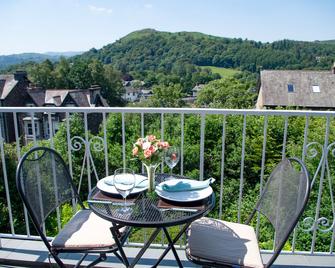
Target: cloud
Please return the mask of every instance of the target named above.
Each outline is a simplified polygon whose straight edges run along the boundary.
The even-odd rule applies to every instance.
[[[97,13],[103,13],[110,14],[112,13],[112,9],[103,7],[98,7],[93,5],[89,5],[88,7],[90,11]]]
[[[143,6],[148,9],[154,8],[153,7],[153,5],[149,3],[148,3]]]

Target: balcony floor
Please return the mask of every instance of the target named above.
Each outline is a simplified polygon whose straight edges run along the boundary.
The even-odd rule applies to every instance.
[[[2,238],[1,240],[2,248],[0,248],[0,267],[49,267],[48,252],[42,241],[37,241],[14,239],[6,239]],[[281,254],[278,258],[273,267],[335,267],[335,255],[329,256],[319,256],[297,255]],[[162,249],[158,249],[150,248],[142,258],[138,265],[135,267],[151,267],[162,251]],[[101,263],[97,267],[124,267],[111,253],[106,261]],[[160,265],[160,267],[175,267],[177,266],[172,253],[170,252]],[[65,261],[65,263],[70,265],[76,263],[80,256],[80,254],[65,254],[60,257]],[[187,260],[183,249],[177,250],[180,257],[185,268],[190,267],[198,267]],[[126,247],[126,254],[131,258],[135,256],[139,249],[132,247]],[[93,260],[95,256],[89,256],[87,260]],[[266,260],[268,254],[263,254],[263,258]],[[83,265],[88,264],[84,262]]]

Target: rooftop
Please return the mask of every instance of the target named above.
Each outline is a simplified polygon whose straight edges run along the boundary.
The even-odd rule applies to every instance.
[[[261,73],[261,86],[259,98],[262,98],[262,102],[264,106],[270,106],[274,107],[279,106],[292,106],[316,108],[322,108],[326,109],[331,108],[335,108],[335,74],[330,71],[306,71],[270,70],[263,70]],[[318,90],[314,90],[314,86],[318,88]]]

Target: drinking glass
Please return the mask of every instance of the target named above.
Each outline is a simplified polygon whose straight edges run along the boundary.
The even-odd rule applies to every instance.
[[[165,153],[164,160],[165,158],[165,163],[169,166],[170,170],[170,176],[166,179],[173,179],[172,172],[173,168],[176,166],[179,161],[180,155],[179,148],[175,146],[170,146]]]
[[[130,194],[133,189],[135,185],[135,176],[134,171],[128,168],[120,168],[115,170],[114,174],[113,181],[114,186],[116,189],[124,199],[124,206],[117,211],[122,214],[127,214],[131,212],[132,208],[128,207],[126,201],[126,197]]]

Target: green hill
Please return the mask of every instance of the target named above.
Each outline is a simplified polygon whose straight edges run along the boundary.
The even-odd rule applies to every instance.
[[[228,68],[236,68],[253,72],[257,72],[261,69],[329,69],[335,57],[335,44],[329,41],[323,42],[310,42],[287,40],[283,40],[270,43],[265,43],[237,38],[233,39],[213,36],[194,32],[180,32],[174,33],[157,31],[152,29],[146,29],[133,32],[111,44],[107,45],[99,50],[93,49],[78,57],[84,59],[88,59],[96,58],[107,64],[111,64],[123,72],[135,71],[140,72],[151,70],[152,71],[159,71],[170,72],[181,64],[188,63],[200,66],[212,66]]]
[[[210,69],[213,74],[219,74],[222,78],[227,77],[232,77],[239,73],[240,73],[240,71],[236,69],[227,68],[211,66],[201,66],[201,68],[206,69],[206,68]]]
[[[0,69],[4,69],[12,65],[23,64],[31,62],[41,62],[47,59],[54,61],[58,60],[61,56],[66,57],[71,57],[78,54],[83,53],[81,52],[48,52],[46,53],[24,53],[8,55],[0,55]]]

